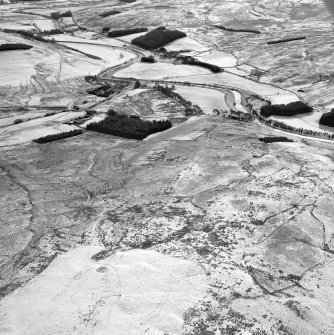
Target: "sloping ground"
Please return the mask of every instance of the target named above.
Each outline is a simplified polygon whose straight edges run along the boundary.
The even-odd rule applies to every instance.
[[[141,334],[146,330],[151,335],[155,326],[175,334],[259,334],[264,335],[299,334],[313,335],[317,333],[333,334],[333,255],[334,251],[332,219],[334,214],[333,191],[333,147],[332,143],[300,142],[267,145],[258,141],[258,136],[276,134],[260,125],[210,117],[202,117],[180,126],[188,136],[187,141],[176,137],[178,128],[142,142],[120,139],[101,134],[87,133],[74,139],[67,139],[50,144],[0,149],[1,191],[0,259],[2,308],[1,330],[6,333],[15,332],[8,326],[25,328],[27,334],[35,334],[53,320],[49,333],[54,335],[68,325],[85,334],[103,334],[104,327],[112,327],[115,333]],[[102,248],[114,251],[114,256],[104,252],[95,262],[89,258]],[[124,280],[120,297],[115,278],[115,268]],[[171,296],[157,292],[179,291],[181,296],[168,300]],[[73,318],[60,317],[65,306]],[[34,315],[44,322],[36,322],[30,331],[25,326],[32,325]],[[55,273],[61,273],[59,280],[49,280]],[[70,301],[78,302],[79,310],[74,310]],[[195,264],[199,264],[206,276],[205,280]],[[35,309],[27,305],[33,296]],[[16,289],[34,277],[24,288]],[[115,307],[107,314],[110,304]],[[168,322],[162,322],[163,314]],[[150,327],[143,330],[141,324]]]
[[[123,334],[132,334],[142,332],[146,334],[169,333],[181,333],[183,324],[183,313],[205,295],[207,287],[207,280],[203,269],[197,264],[178,258],[170,257],[154,251],[138,250],[117,253],[105,259],[95,261],[92,257],[100,252],[102,248],[85,246],[75,249],[59,257],[38,277],[3,301],[0,307],[0,317],[6,315],[1,323],[7,334],[40,333],[46,333],[53,335],[62,333],[81,334],[103,334],[107,332]]]

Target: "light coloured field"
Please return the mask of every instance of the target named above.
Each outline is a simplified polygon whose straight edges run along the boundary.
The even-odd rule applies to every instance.
[[[235,106],[236,110],[244,113],[248,113],[248,112],[244,107],[242,104],[242,97],[240,93],[236,91],[232,91],[232,92],[234,96],[235,102]]]
[[[274,116],[270,116],[269,119],[275,120],[297,128],[302,128],[318,132],[324,132],[334,133],[334,129],[333,127],[323,126],[319,124],[319,121],[322,114],[321,112],[313,112],[313,113],[306,115],[301,114],[293,117]]]
[[[171,51],[190,50],[199,52],[203,52],[209,49],[202,44],[193,39],[188,37],[184,37],[176,40],[164,46],[167,51]]]
[[[210,52],[198,55],[196,58],[201,61],[205,62],[222,67],[228,67],[226,68],[235,67],[237,64],[237,58],[230,54],[220,51],[212,51],[214,52]]]
[[[127,43],[131,43],[131,42],[133,39],[146,34],[148,32],[142,32],[140,33],[132,34],[124,36],[119,37],[116,39],[123,41]]]
[[[274,104],[279,104],[283,103],[286,104],[290,102],[297,101],[299,100],[298,96],[295,94],[286,90],[262,83],[251,80],[225,71],[226,72],[215,74],[205,75],[186,77],[178,77],[176,81],[182,81],[186,82],[195,83],[215,85],[223,85],[227,87],[234,88],[251,92],[260,95],[265,98],[269,100]]]
[[[60,34],[56,35],[52,35],[45,38],[52,39],[53,39],[58,42],[75,42],[89,44],[96,44],[109,46],[120,47],[125,46],[123,45],[125,44],[118,40],[112,38],[108,38],[100,39],[102,38],[95,39],[90,35],[73,36],[68,34]]]
[[[132,77],[142,79],[150,79],[155,80],[159,79],[176,78],[180,76],[187,76],[207,74],[211,71],[202,68],[186,65],[176,65],[169,63],[155,63],[151,64],[145,63],[136,63],[127,68],[122,70],[115,73],[115,77],[122,77],[127,78]]]
[[[55,26],[52,20],[46,19],[37,19],[39,20],[34,20],[32,21],[32,25],[35,25],[38,29],[42,31],[46,31],[50,30],[55,29]]]
[[[135,54],[124,50],[110,48],[106,46],[101,45],[93,45],[89,43],[84,44],[67,42],[60,42],[64,45],[85,53],[91,55],[101,58],[105,63],[107,67],[111,67],[119,65],[128,62],[128,61],[137,57]]]
[[[85,115],[85,112],[65,112],[63,113],[59,113],[55,115],[40,118],[6,127],[0,128],[0,146],[6,146],[20,144],[29,142],[36,138],[52,134],[69,131],[78,128],[72,125],[62,124],[64,123]]]
[[[225,93],[211,89],[202,88],[198,87],[194,87],[176,86],[175,92],[179,94],[184,98],[189,101],[191,101],[193,105],[198,105],[202,109],[205,114],[212,114],[213,110],[215,109],[219,110],[228,111],[229,109],[225,101]]]
[[[103,335],[107,333],[132,334],[180,334],[183,326],[183,314],[205,294],[207,287],[206,277],[203,269],[197,263],[169,256],[150,250],[133,250],[119,253],[100,261],[94,261],[91,257],[101,251],[101,247],[89,246],[83,246],[59,256],[43,273],[23,288],[16,291],[4,299],[0,308],[0,314],[5,315],[2,326],[8,329],[7,335],[22,334],[28,332],[32,334],[79,334],[86,333],[88,326],[81,320],[88,319],[94,324],[94,334]]]
[[[36,66],[40,63],[45,62],[45,56],[47,55],[41,53],[36,49],[34,48],[29,50],[23,50],[1,51],[0,54],[0,75],[1,81],[0,85],[10,85],[17,86],[21,83],[25,83],[30,80],[30,77],[36,73]]]

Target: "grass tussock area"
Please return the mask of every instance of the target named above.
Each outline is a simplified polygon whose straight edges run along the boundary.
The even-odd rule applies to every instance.
[[[99,122],[90,123],[86,128],[86,129],[125,138],[141,140],[154,133],[163,131],[172,127],[172,123],[168,120],[162,121],[146,121],[139,118],[141,117],[130,115],[131,116],[119,114],[112,110],[109,110],[105,119]]]
[[[40,144],[42,144],[55,141],[62,139],[79,135],[83,133],[83,130],[81,129],[76,129],[69,131],[56,134],[49,135],[35,139],[32,141]]]
[[[4,44],[0,44],[0,51],[18,50],[27,50],[32,48],[33,46],[25,44],[19,43],[6,43]]]
[[[261,107],[261,112],[260,112],[263,117],[268,117],[273,115],[280,116],[294,116],[298,114],[305,114],[313,112],[313,108],[309,106],[305,103],[300,101],[296,101],[285,105],[266,105]]]
[[[176,30],[162,29],[162,27],[157,28],[159,29],[155,29],[151,31],[144,35],[138,37],[132,40],[132,44],[136,45],[140,47],[148,50],[152,49],[156,49],[161,47],[180,38],[187,37],[186,33]]]

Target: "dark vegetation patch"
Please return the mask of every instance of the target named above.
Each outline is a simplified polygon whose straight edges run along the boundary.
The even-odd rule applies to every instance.
[[[50,17],[55,20],[58,20],[59,18],[66,17],[72,17],[72,13],[71,11],[67,11],[62,13],[56,12],[54,12],[50,14]]]
[[[0,44],[0,51],[17,50],[27,50],[32,48],[33,46],[21,43],[7,43],[3,44]]]
[[[319,122],[321,125],[331,126],[329,127],[334,127],[334,110],[333,108],[330,112],[326,113],[323,114],[320,119]]]
[[[286,105],[283,104],[279,105],[270,105],[272,104],[266,105],[261,107],[261,111],[260,112],[262,116],[267,117],[274,115],[279,116],[294,116],[300,114],[305,114],[313,112],[313,108],[309,106],[305,103],[300,101],[295,101],[297,102],[292,102]]]
[[[142,57],[141,60],[141,62],[151,63],[155,63],[156,61],[153,55],[151,55],[147,57]]]
[[[32,141],[40,144],[42,144],[55,141],[62,139],[79,135],[83,133],[83,130],[81,129],[76,129],[69,131],[56,134],[49,135],[35,139]]]
[[[257,30],[249,29],[237,29],[226,27],[222,25],[214,25],[214,27],[215,27],[222,30],[232,32],[240,32],[251,33],[260,34],[261,32]]]
[[[148,31],[148,28],[144,27],[140,27],[128,29],[122,29],[110,31],[110,27],[105,27],[104,26],[103,31],[109,31],[108,36],[109,37],[120,37],[124,36]]]
[[[132,40],[133,44],[145,49],[149,50],[152,49],[156,49],[161,47],[180,38],[187,37],[186,33],[182,32],[178,30],[171,30],[167,29],[164,27],[160,27],[158,28],[153,30],[147,33]]]
[[[111,10],[100,14],[99,16],[103,18],[114,15],[120,14],[121,12],[122,11],[115,10]]]
[[[277,137],[275,136],[271,136],[269,137],[265,137],[259,138],[259,141],[266,143],[285,142],[294,142],[293,140],[286,137],[281,136]]]
[[[215,73],[218,73],[223,71],[219,66],[204,62],[197,60],[197,59],[190,56],[179,56],[178,59],[181,59],[183,64],[188,65],[192,65],[202,67],[210,70]]]
[[[25,38],[36,40],[42,42],[48,43],[52,43],[54,41],[43,38],[42,34],[40,33],[36,34],[32,32],[23,30],[11,29],[7,29],[7,28],[2,30],[6,33],[16,33],[20,35]]]
[[[285,39],[275,40],[267,42],[268,45],[283,43],[293,41],[301,40],[305,40],[306,38],[306,36],[300,36],[302,37],[287,38]]]
[[[132,115],[128,116],[119,114],[112,110],[109,110],[105,119],[99,122],[90,123],[86,128],[86,129],[125,138],[141,140],[154,133],[163,131],[172,127],[172,123],[168,120],[162,121],[145,121],[141,119],[137,116]]]
[[[130,82],[122,81],[117,81],[119,82],[115,82],[112,84],[106,84],[92,89],[88,89],[87,92],[87,93],[95,95],[101,97],[108,97],[112,94],[119,92],[125,88],[125,87],[129,86]]]
[[[43,31],[43,35],[50,35],[63,34],[64,32],[60,29],[53,29],[51,30]]]

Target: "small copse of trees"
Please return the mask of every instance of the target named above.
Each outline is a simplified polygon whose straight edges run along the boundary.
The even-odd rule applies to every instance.
[[[333,108],[330,112],[326,113],[324,113],[321,117],[319,121],[319,124],[327,126],[334,127],[334,110]]]
[[[187,37],[186,33],[182,32],[178,30],[173,30],[165,29],[165,27],[157,28],[159,29],[155,29],[147,33],[132,40],[133,44],[145,49],[149,50],[152,49],[156,49],[161,47],[180,38]]]
[[[112,110],[109,110],[105,119],[99,122],[89,123],[85,129],[99,132],[121,137],[125,138],[141,140],[154,133],[163,131],[172,127],[172,123],[168,120],[160,121],[146,121],[141,119],[137,116],[129,115],[121,115]]]
[[[51,18],[55,20],[57,20],[62,17],[72,17],[72,13],[71,11],[67,11],[62,13],[56,12],[54,12],[50,14]]]
[[[156,61],[153,55],[151,55],[147,57],[142,57],[141,60],[141,62],[151,63],[155,63]]]
[[[181,59],[183,64],[190,65],[199,66],[210,70],[215,73],[219,73],[223,71],[222,70],[219,66],[204,62],[200,61],[195,58],[187,56],[181,56],[177,58],[180,59]]]
[[[69,131],[56,134],[49,135],[35,139],[32,141],[40,144],[42,144],[55,141],[62,139],[79,135],[83,133],[83,130],[81,129],[76,129]]]
[[[298,114],[305,114],[313,112],[313,108],[309,106],[305,103],[301,101],[297,101],[284,105],[283,104],[277,105],[272,105],[270,104],[262,106],[260,112],[263,117],[268,117],[273,115],[280,116],[294,116]]]

